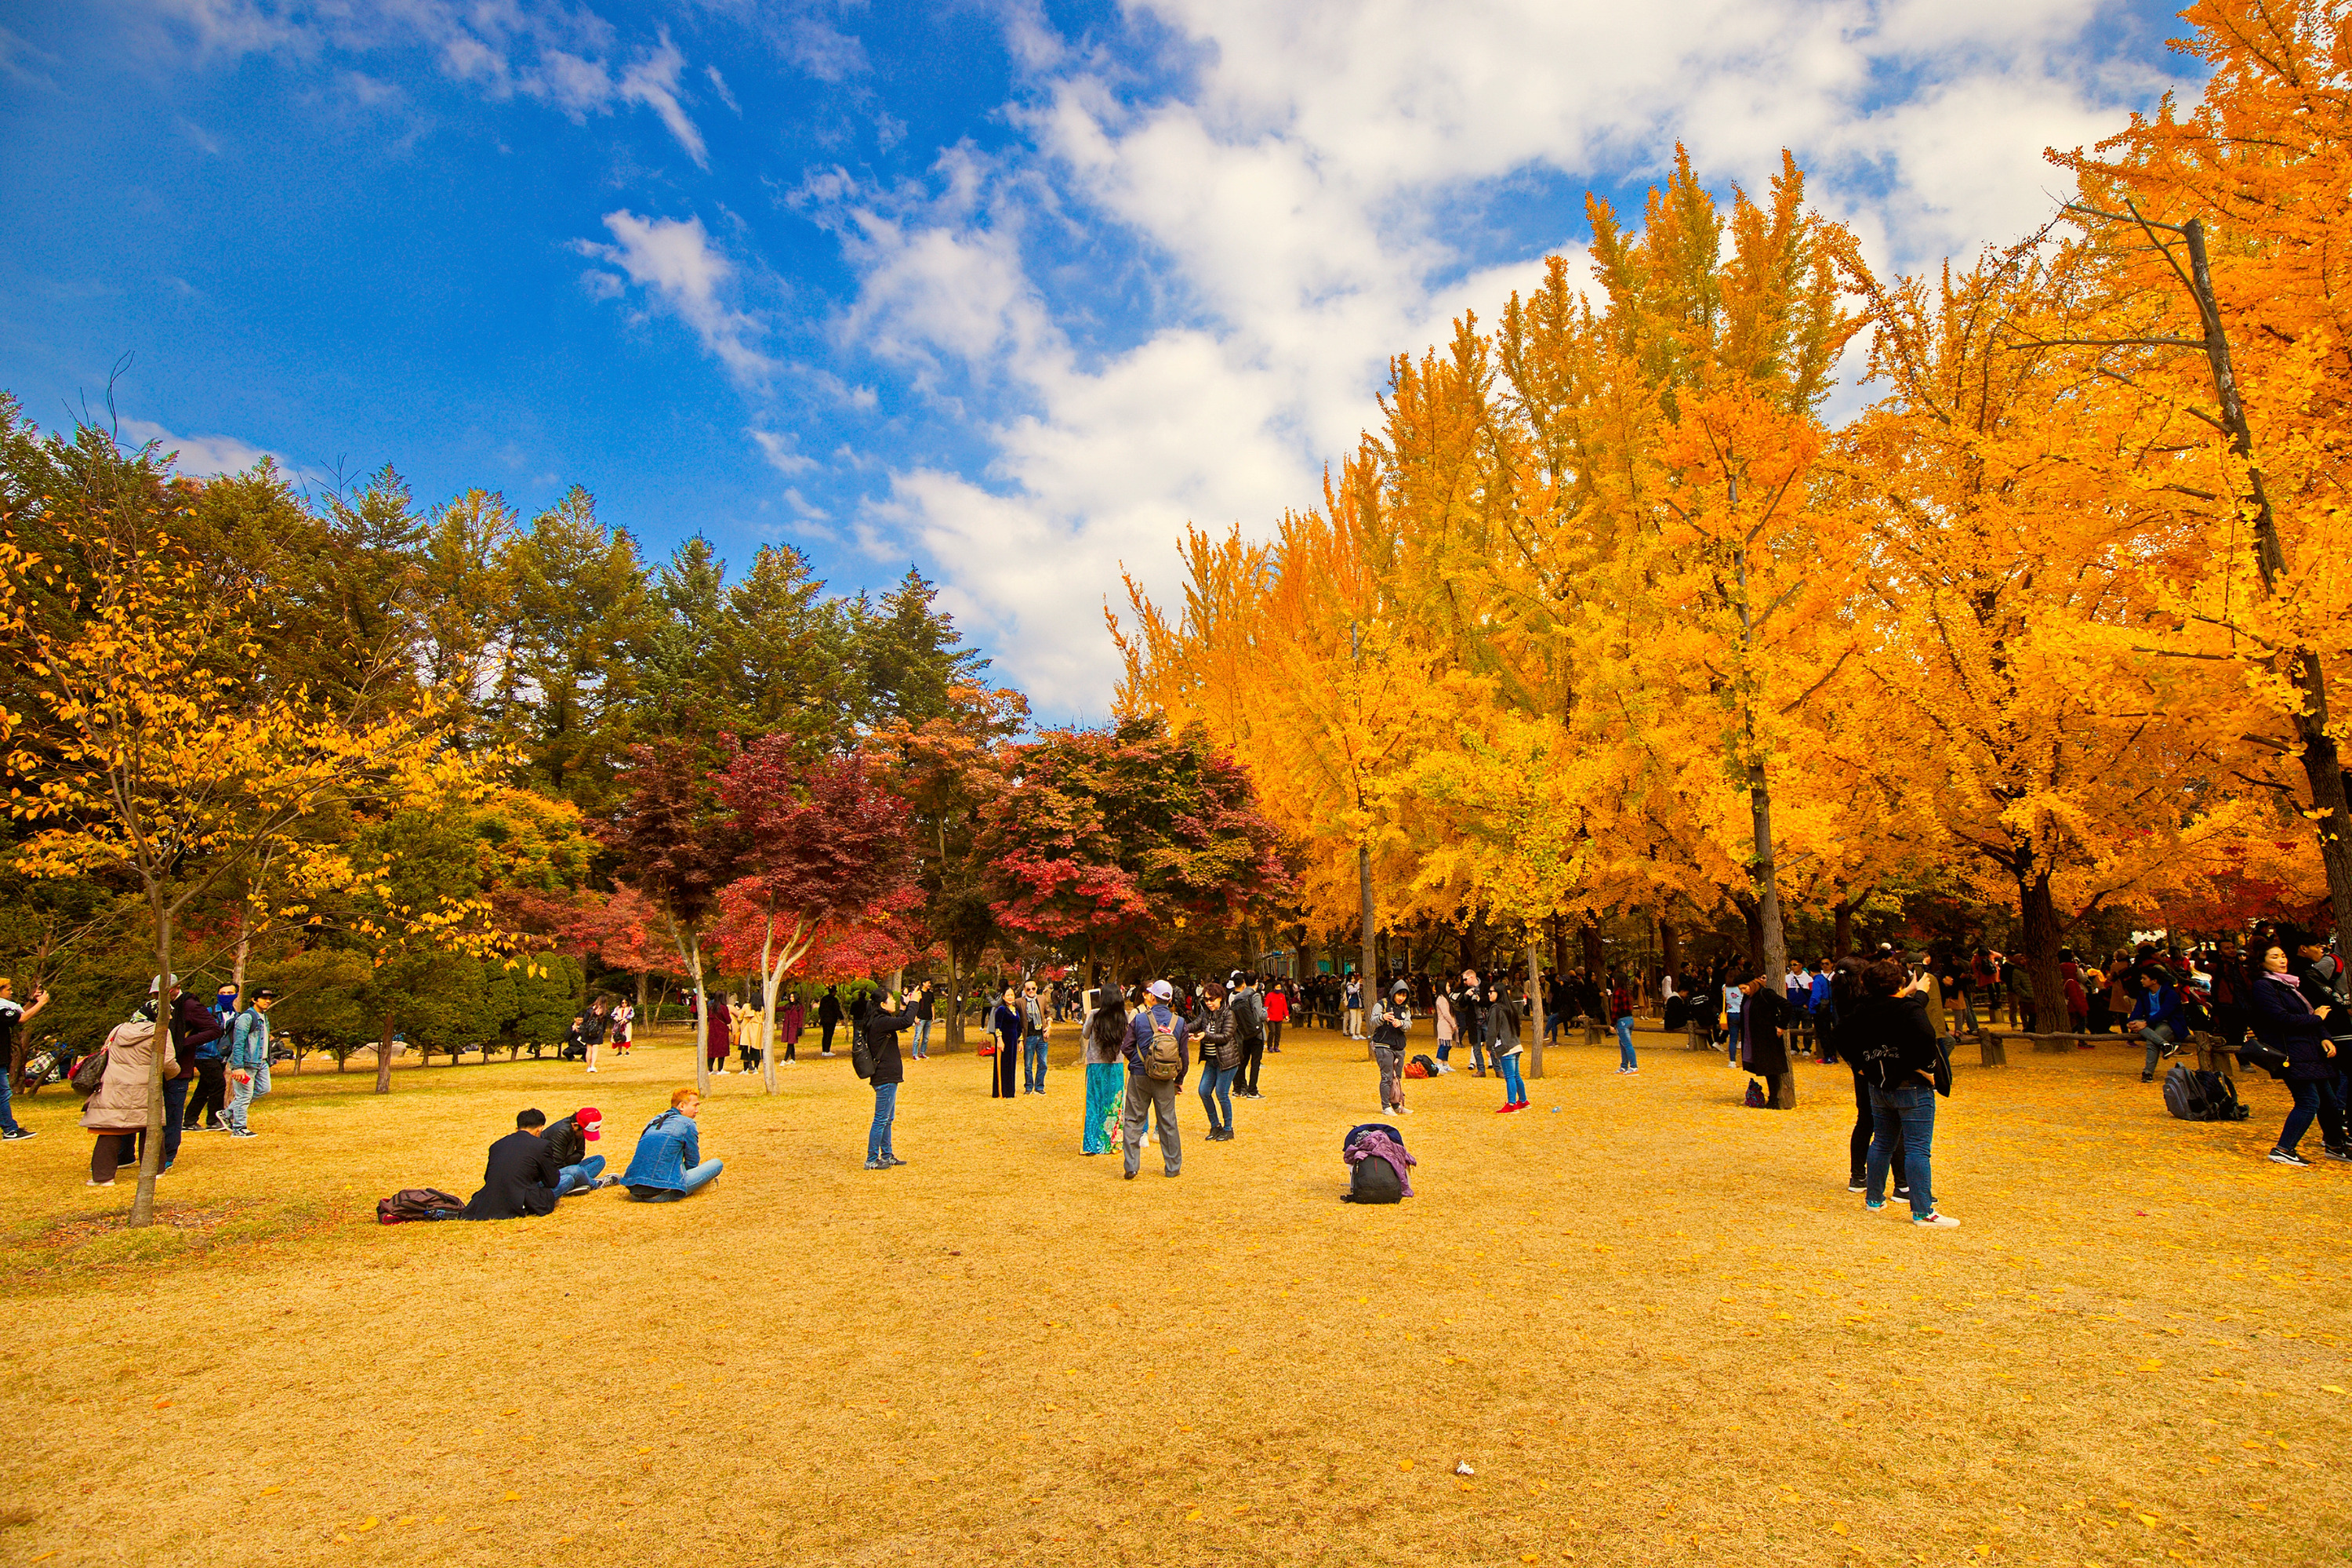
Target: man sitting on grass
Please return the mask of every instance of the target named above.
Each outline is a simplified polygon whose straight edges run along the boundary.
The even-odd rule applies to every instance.
[[[562,1173],[554,1151],[540,1133],[547,1121],[541,1110],[528,1108],[516,1115],[517,1131],[496,1142],[488,1151],[483,1187],[467,1202],[462,1216],[472,1221],[547,1215],[554,1209],[562,1189]]]
[[[557,1191],[559,1198],[579,1191],[593,1190],[618,1184],[618,1178],[604,1175],[607,1161],[600,1154],[590,1154],[585,1145],[601,1138],[601,1112],[593,1107],[584,1107],[546,1128],[542,1138],[552,1152],[562,1173]]]
[[[684,1199],[716,1179],[723,1167],[719,1159],[701,1160],[697,1122],[701,1102],[699,1094],[689,1087],[673,1092],[671,1107],[646,1127],[623,1180],[634,1199],[649,1202],[673,1202]]]

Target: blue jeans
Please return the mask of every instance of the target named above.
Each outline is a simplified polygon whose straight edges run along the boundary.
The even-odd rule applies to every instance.
[[[247,1131],[249,1107],[254,1097],[270,1092],[267,1062],[248,1068],[231,1067],[229,1070],[230,1102],[225,1119],[230,1126],[239,1131]],[[239,1084],[236,1077],[241,1071],[247,1075],[248,1080]]]
[[[1215,1068],[1203,1064],[1198,1090],[1213,1131],[1230,1131],[1234,1125],[1230,1089],[1236,1069]],[[1222,1105],[1223,1123],[1218,1118]]]
[[[194,1082],[194,1079],[176,1079],[164,1081],[163,1086],[165,1107],[165,1121],[163,1152],[159,1169],[169,1169],[173,1164],[180,1149],[184,1130],[184,1110],[189,1092]]]
[[[2315,1118],[2321,1103],[2321,1086],[2314,1082],[2289,1080],[2286,1085],[2293,1097],[2293,1105],[2284,1124],[2275,1147],[2294,1153],[2301,1138]]]
[[[1728,1059],[1735,1064],[1739,1061],[1742,1022],[1742,1015],[1738,1009],[1727,1012],[1727,1037]]]
[[[916,1021],[912,1053],[915,1058],[921,1059],[927,1055],[927,1044],[932,1020],[926,1018]]]
[[[1528,1099],[1519,1068],[1520,1057],[1517,1052],[1499,1058],[1497,1065],[1506,1081],[1507,1090],[1507,1102],[1514,1104],[1524,1103]]]
[[[646,1202],[677,1202],[691,1195],[721,1173],[723,1162],[715,1158],[704,1162],[682,1173],[680,1177],[681,1186],[678,1190],[656,1192],[642,1198]],[[636,1189],[632,1188],[632,1195],[636,1195]]]
[[[13,1074],[8,1071],[9,1064],[5,1060],[0,1060],[0,1131],[13,1133],[21,1130],[14,1117],[12,1108],[13,1088]]]
[[[1031,1092],[1042,1093],[1044,1089],[1047,1058],[1046,1037],[1041,1033],[1028,1034],[1024,1039],[1024,1089]]]
[[[874,1116],[869,1133],[867,1163],[894,1159],[891,1139],[897,1093],[899,1086],[896,1083],[877,1083],[874,1086],[875,1099]]]
[[[1930,1183],[1930,1160],[1936,1095],[1932,1087],[1921,1085],[1888,1090],[1871,1087],[1868,1091],[1874,1115],[1874,1133],[1867,1159],[1866,1196],[1873,1205],[1883,1202],[1894,1144],[1899,1134],[1905,1152],[1905,1176],[1910,1190],[1910,1204],[1915,1219],[1936,1212]]]
[[[1638,1065],[1632,1037],[1633,1028],[1633,1018],[1628,1016],[1617,1018],[1614,1023],[1621,1051],[1621,1067],[1630,1068]]]
[[[562,1167],[556,1194],[559,1199],[574,1192],[591,1188],[605,1168],[607,1163],[603,1155],[590,1156],[579,1163]]]

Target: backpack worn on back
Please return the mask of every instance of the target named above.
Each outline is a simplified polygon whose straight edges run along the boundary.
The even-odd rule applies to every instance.
[[[1184,1052],[1174,1033],[1173,1017],[1166,1024],[1160,1023],[1155,1014],[1151,1016],[1151,1038],[1144,1058],[1145,1069],[1148,1077],[1155,1080],[1166,1081],[1181,1079],[1185,1068]]]
[[[388,1225],[421,1221],[438,1221],[457,1216],[465,1207],[464,1201],[448,1193],[430,1188],[404,1190],[393,1196],[379,1201],[376,1213],[380,1224]]]
[[[851,1064],[856,1074],[860,1079],[871,1079],[875,1068],[875,1055],[874,1048],[866,1030],[862,1026],[854,1030],[851,1053]]]

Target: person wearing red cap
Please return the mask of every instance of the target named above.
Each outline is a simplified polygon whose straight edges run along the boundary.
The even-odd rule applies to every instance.
[[[542,1135],[562,1171],[556,1194],[560,1198],[578,1191],[591,1190],[617,1184],[619,1178],[604,1176],[607,1160],[600,1154],[591,1154],[587,1146],[600,1140],[602,1115],[596,1108],[584,1107],[548,1127]]]

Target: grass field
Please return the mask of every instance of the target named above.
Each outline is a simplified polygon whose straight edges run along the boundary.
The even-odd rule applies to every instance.
[[[1708,1055],[1646,1048],[1641,1075],[1617,1077],[1614,1047],[1553,1048],[1528,1113],[1498,1118],[1499,1084],[1462,1073],[1410,1089],[1417,1197],[1391,1209],[1344,1205],[1340,1135],[1378,1103],[1361,1047],[1293,1030],[1228,1144],[1208,1144],[1188,1085],[1182,1178],[1077,1154],[1081,1074],[1057,1064],[1046,1097],[992,1102],[970,1055],[908,1064],[892,1173],[861,1169],[870,1097],[842,1058],[789,1068],[778,1097],[728,1077],[702,1118],[727,1174],[689,1203],[647,1207],[600,1192],[537,1221],[375,1226],[373,1200],[408,1184],[472,1192],[485,1147],[523,1106],[604,1109],[615,1168],[688,1066],[678,1046],[645,1047],[593,1078],[550,1062],[403,1070],[380,1100],[368,1072],[287,1074],[254,1112],[255,1142],[192,1134],[152,1231],[118,1228],[131,1192],[82,1187],[89,1142],[58,1089],[18,1108],[39,1139],[0,1146],[0,1287],[8,1296],[0,1416],[26,1443],[0,1478],[0,1563],[2344,1563],[2352,1560],[2347,1223],[2352,1169],[2264,1163],[2286,1101],[2265,1079],[2243,1125],[2174,1122],[2120,1047],[1962,1071],[1936,1131],[1937,1194],[1962,1229],[1922,1233],[1845,1194],[1846,1071],[1801,1067],[1805,1104],[1790,1114],[1742,1109],[1744,1078]]]

